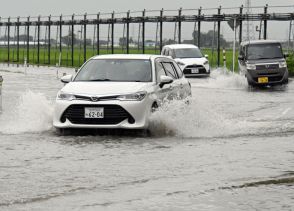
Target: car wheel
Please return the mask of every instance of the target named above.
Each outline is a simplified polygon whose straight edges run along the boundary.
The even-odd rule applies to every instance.
[[[157,111],[158,109],[158,105],[155,101],[152,105],[151,109],[151,113],[153,113]]]
[[[70,129],[60,128],[55,128],[56,133],[61,136],[65,136],[70,135],[71,132]]]
[[[250,80],[248,80],[250,79],[246,76],[249,87],[255,88],[257,86]]]
[[[288,84],[289,80],[288,78],[284,80],[283,84]]]
[[[140,135],[140,136],[145,137],[150,137],[151,135],[151,133],[149,129],[142,129],[138,130],[138,131]]]

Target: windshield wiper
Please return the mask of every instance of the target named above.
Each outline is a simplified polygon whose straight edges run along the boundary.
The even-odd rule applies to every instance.
[[[269,59],[283,59],[285,57],[276,56],[278,57],[273,57]]]
[[[90,80],[87,81],[94,81],[92,82],[101,81],[112,81],[109,79],[94,79]]]
[[[260,57],[256,58],[250,58],[248,59],[253,60],[266,59],[272,59],[270,58],[263,57]]]

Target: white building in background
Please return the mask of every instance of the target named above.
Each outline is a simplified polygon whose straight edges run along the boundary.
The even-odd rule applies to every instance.
[[[6,41],[0,41],[0,46],[7,46],[8,44],[8,42]],[[17,46],[17,41],[10,41],[9,44],[11,46]],[[27,44],[27,42],[25,41],[19,41],[19,45],[22,46],[26,46]],[[35,44],[35,46],[39,43],[31,41],[29,42],[29,46],[34,46]],[[39,42],[41,46],[48,45],[48,43],[43,41],[41,41]]]
[[[156,46],[156,42],[154,41],[146,41],[145,44],[146,47],[155,47]]]

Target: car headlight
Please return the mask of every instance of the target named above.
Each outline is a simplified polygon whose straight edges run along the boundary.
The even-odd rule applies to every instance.
[[[207,65],[210,63],[207,61],[206,61],[202,64]]]
[[[180,61],[177,61],[177,64],[182,66],[186,64]]]
[[[252,70],[256,70],[256,65],[254,64],[246,64],[246,68]]]
[[[144,99],[147,94],[147,92],[143,91],[141,92],[134,93],[132,94],[120,95],[116,98],[119,100],[124,101],[140,101]]]
[[[57,95],[57,100],[66,100],[71,101],[76,99],[75,95],[68,93],[63,92],[59,92]]]
[[[279,68],[286,68],[287,66],[287,65],[286,61],[282,61],[284,62],[279,62]]]

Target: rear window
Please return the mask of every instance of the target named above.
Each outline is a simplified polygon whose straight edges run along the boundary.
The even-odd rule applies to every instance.
[[[247,59],[250,60],[266,59],[283,58],[283,54],[281,45],[278,43],[274,43],[270,44],[267,43],[263,44],[250,44],[247,48]]]

